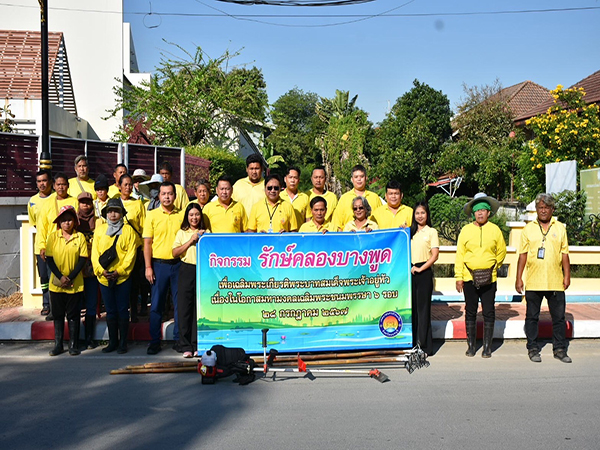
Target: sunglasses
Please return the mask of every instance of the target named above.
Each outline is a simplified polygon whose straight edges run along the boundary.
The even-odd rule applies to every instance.
[[[280,189],[280,187],[278,186],[268,186],[267,185],[266,190],[271,191],[279,191]]]
[[[365,208],[361,206],[359,207],[353,207],[354,212],[355,211],[364,210]]]

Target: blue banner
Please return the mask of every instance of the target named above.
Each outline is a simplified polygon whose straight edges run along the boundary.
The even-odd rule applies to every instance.
[[[268,345],[282,352],[402,348],[412,348],[410,250],[410,233],[407,228],[360,233],[204,234],[198,244],[197,278],[198,350],[203,351],[216,344],[243,348],[249,353],[262,353],[261,328],[269,328]]]

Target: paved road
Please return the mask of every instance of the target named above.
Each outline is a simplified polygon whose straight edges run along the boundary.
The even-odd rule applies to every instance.
[[[382,384],[368,378],[319,376],[313,381],[303,378],[262,379],[244,387],[224,380],[213,386],[201,385],[198,374],[109,375],[110,369],[157,360],[181,361],[181,357],[170,349],[154,357],[146,357],[144,345],[135,345],[127,355],[103,355],[98,348],[76,357],[65,355],[53,358],[46,356],[51,344],[0,344],[0,444],[3,449],[54,448],[117,449],[207,448],[214,449],[355,449],[378,448],[476,449],[598,449],[600,445],[600,340],[575,340],[571,344],[572,365],[553,360],[550,344],[542,350],[542,364],[529,363],[522,341],[507,341],[498,347],[490,360],[464,357],[465,342],[446,342],[431,360],[431,366],[409,375],[404,369],[382,368],[392,381]]]

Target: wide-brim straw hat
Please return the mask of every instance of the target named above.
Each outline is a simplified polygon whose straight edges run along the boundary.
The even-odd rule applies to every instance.
[[[491,208],[490,216],[494,215],[498,210],[500,205],[498,200],[482,192],[475,194],[473,199],[464,206],[464,211],[466,215],[470,217],[472,213],[473,206],[481,202],[485,202],[489,204]]]

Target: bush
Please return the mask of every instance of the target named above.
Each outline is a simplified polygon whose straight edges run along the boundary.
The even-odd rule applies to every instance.
[[[585,216],[585,208],[587,196],[583,190],[578,192],[566,190],[558,194],[554,194],[555,202],[555,210],[554,215],[565,225],[570,245],[593,246],[600,245],[600,217],[596,215]]]
[[[246,166],[244,160],[224,149],[204,146],[194,146],[192,147],[186,147],[185,152],[191,155],[203,158],[211,161],[209,181],[214,188],[219,177],[223,175],[229,176],[235,181],[246,176]]]
[[[470,199],[465,196],[452,198],[444,194],[436,194],[428,201],[433,225],[437,230],[442,241],[451,245],[455,245],[461,230],[465,225],[472,222],[472,218],[468,217],[463,210],[464,206]],[[503,214],[497,214],[488,220],[500,227],[506,242],[508,242],[510,228],[506,225],[507,217]]]

